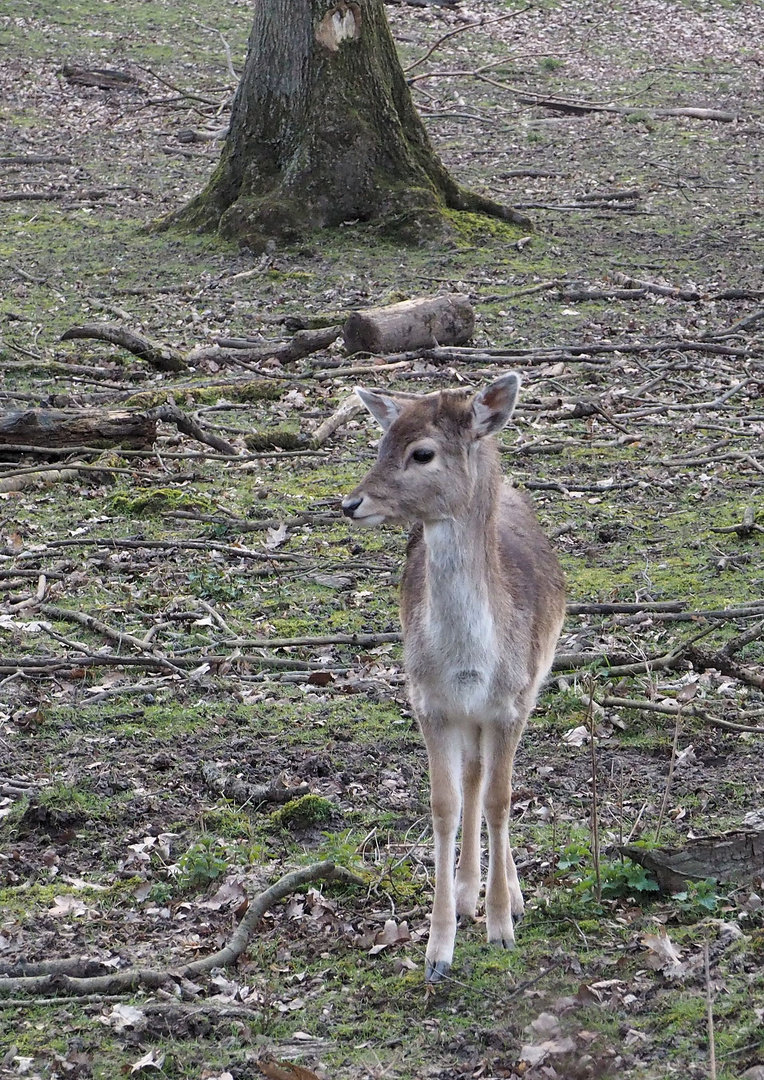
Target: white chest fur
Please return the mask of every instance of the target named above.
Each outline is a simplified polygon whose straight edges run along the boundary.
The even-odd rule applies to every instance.
[[[427,549],[427,599],[420,616],[421,634],[414,649],[407,651],[407,662],[415,689],[417,685],[426,696],[431,709],[437,705],[449,711],[467,715],[485,707],[491,694],[497,655],[496,631],[484,566],[484,553],[478,546],[467,543],[468,537],[460,534],[459,526],[448,521],[425,526],[424,539]]]

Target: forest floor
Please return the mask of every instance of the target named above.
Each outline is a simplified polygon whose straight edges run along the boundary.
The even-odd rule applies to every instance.
[[[462,182],[527,211],[534,233],[466,215],[448,248],[395,248],[361,222],[258,257],[209,237],[143,229],[201,189],[221,149],[188,133],[224,127],[252,16],[239,0],[107,4],[9,0],[0,19],[0,399],[5,414],[35,408],[145,408],[172,402],[235,449],[225,454],[163,422],[150,450],[77,448],[58,454],[3,452],[0,495],[0,1077],[247,1077],[414,1080],[739,1077],[764,1075],[764,863],[750,814],[764,806],[764,218],[762,202],[762,4],[647,0],[526,7],[476,0],[459,8],[388,6],[389,17],[423,117],[441,157]],[[488,949],[481,920],[459,933],[452,977],[426,992],[423,963],[433,882],[425,752],[402,683],[396,589],[406,543],[402,529],[354,532],[337,507],[373,460],[377,430],[365,414],[352,418],[318,449],[309,440],[359,382],[411,390],[480,385],[510,364],[523,374],[522,402],[501,443],[506,474],[529,490],[566,569],[570,606],[558,662],[518,751],[511,832],[527,906],[513,953]],[[454,289],[469,295],[478,316],[472,344],[502,354],[445,364],[344,356],[339,344],[295,362],[273,358],[296,328],[330,324],[355,309]],[[350,869],[361,883],[318,879],[269,906],[236,963],[204,973],[184,968],[224,946],[258,893],[284,875],[327,859]],[[72,326],[106,320],[193,355],[184,371],[162,372],[115,345],[60,337]],[[695,877],[661,891],[651,872],[618,853],[628,840],[648,856],[696,843]],[[209,351],[217,340],[249,337],[262,345],[260,358]],[[79,82],[74,69],[114,69],[126,76],[107,89]],[[156,985],[128,986],[133,968],[170,973]],[[727,120],[667,112],[684,108],[721,111]]]

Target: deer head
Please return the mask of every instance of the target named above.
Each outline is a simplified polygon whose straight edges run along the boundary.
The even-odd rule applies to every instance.
[[[382,392],[356,388],[356,393],[384,430],[376,463],[359,485],[342,502],[343,513],[360,526],[374,526],[386,522],[435,522],[458,517],[468,511],[479,485],[498,484],[497,454],[491,436],[500,431],[511,417],[521,381],[515,372],[498,379],[472,397],[462,390],[448,390],[422,395]]]

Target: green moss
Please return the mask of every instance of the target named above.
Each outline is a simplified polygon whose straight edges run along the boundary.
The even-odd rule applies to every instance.
[[[272,823],[280,828],[299,830],[327,823],[336,811],[335,805],[329,800],[313,794],[308,794],[298,799],[292,800],[271,815]]]
[[[222,401],[242,403],[278,400],[288,390],[289,384],[275,379],[257,379],[239,383],[223,383],[207,386],[174,387],[170,390],[162,389],[141,392],[133,395],[126,401],[125,405],[143,408],[152,408],[172,401],[182,406],[191,406],[195,404],[217,404]]]
[[[215,507],[212,500],[203,493],[197,491],[183,490],[171,488],[153,488],[134,495],[125,490],[115,492],[109,499],[109,506],[115,512],[124,516],[137,517],[161,513],[168,510],[189,509],[198,509],[208,513]]]
[[[489,240],[507,244],[515,244],[524,231],[517,226],[497,218],[471,212],[448,210],[443,212],[459,241],[465,244],[471,244],[483,242]]]

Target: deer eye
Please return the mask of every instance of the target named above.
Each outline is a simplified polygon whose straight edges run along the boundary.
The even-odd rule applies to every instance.
[[[427,463],[433,460],[435,456],[435,451],[427,448],[420,448],[413,451],[411,456],[414,461],[418,463]]]

